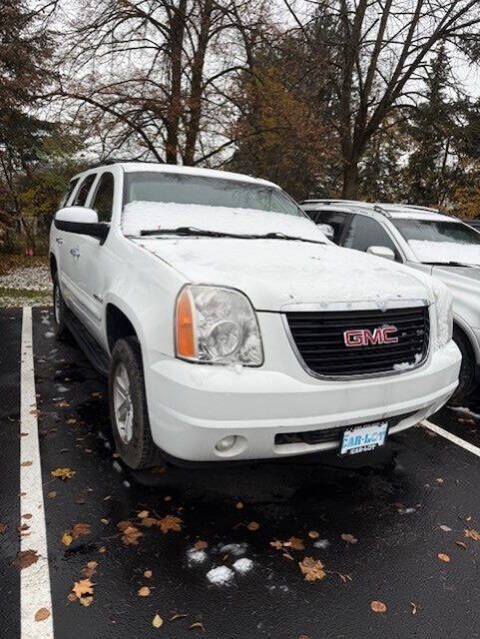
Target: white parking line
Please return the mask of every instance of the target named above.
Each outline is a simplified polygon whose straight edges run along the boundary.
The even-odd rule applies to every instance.
[[[39,444],[34,373],[32,321],[31,307],[23,307],[21,358],[21,421],[20,454],[21,526],[26,524],[29,528],[22,531],[20,546],[22,552],[35,551],[39,560],[22,569],[20,574],[21,602],[21,639],[53,639],[53,621],[45,519]],[[35,614],[42,609],[46,609],[50,615],[42,621],[35,621]],[[36,557],[30,552],[28,556]]]
[[[480,457],[480,448],[464,440],[444,429],[432,423],[427,420],[424,420],[420,423],[425,427],[448,440],[453,443],[461,447],[475,455]]]

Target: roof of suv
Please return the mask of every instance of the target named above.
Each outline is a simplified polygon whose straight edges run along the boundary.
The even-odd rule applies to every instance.
[[[242,174],[220,170],[200,168],[188,166],[165,164],[150,162],[119,161],[117,162],[108,162],[91,167],[96,169],[114,166],[119,166],[126,172],[156,172],[198,176],[232,180],[266,185],[277,188],[280,188],[275,184],[266,180]]]
[[[302,208],[308,208],[311,210],[317,210],[325,208],[331,208],[337,210],[341,207],[345,210],[355,210],[360,211],[365,214],[372,213],[372,215],[379,214],[390,218],[405,219],[411,219],[437,221],[452,221],[456,219],[442,213],[436,209],[406,204],[378,203],[374,203],[350,200],[330,199],[332,200],[306,200],[301,203]]]

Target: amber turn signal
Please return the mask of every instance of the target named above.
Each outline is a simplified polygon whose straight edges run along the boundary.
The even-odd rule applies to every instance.
[[[177,301],[176,318],[176,334],[177,356],[187,358],[194,358],[196,355],[194,332],[193,311],[191,297],[188,290],[186,288],[181,294]]]

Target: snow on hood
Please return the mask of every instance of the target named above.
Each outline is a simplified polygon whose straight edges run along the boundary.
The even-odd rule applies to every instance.
[[[281,240],[265,240],[218,238],[139,238],[134,241],[178,270],[191,283],[221,285],[237,288],[248,295],[256,309],[276,311],[298,304],[314,304],[326,309],[330,303],[354,303],[372,302],[375,307],[386,309],[390,302],[401,300],[433,300],[428,276],[381,258],[377,258],[355,250],[340,248],[332,244],[327,245]]]
[[[125,206],[122,218],[122,229],[125,235],[138,236],[142,230],[169,230],[186,226],[209,231],[239,234],[264,234],[276,232],[321,242],[329,243],[328,239],[309,218],[305,217],[253,209],[220,207],[194,204],[141,202],[132,202]]]
[[[453,261],[464,262],[470,264],[480,265],[480,245],[470,244],[464,244],[449,242],[439,242],[424,240],[409,240],[409,245],[419,260],[423,262],[444,262]]]

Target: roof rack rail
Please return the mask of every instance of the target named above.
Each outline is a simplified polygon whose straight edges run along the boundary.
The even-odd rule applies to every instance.
[[[98,168],[104,166],[108,166],[121,163],[132,163],[159,164],[163,163],[158,161],[152,160],[142,160],[137,158],[133,158],[128,159],[124,158],[109,158],[102,161],[99,161],[89,165],[88,169]]]

